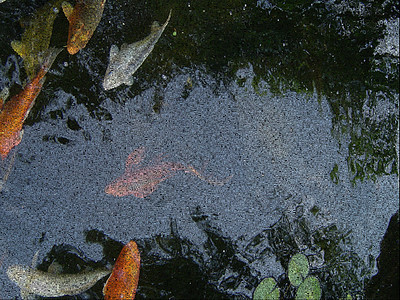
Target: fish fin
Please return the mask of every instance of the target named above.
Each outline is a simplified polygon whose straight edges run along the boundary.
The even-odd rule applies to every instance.
[[[47,72],[51,67],[54,61],[58,55],[63,49],[64,48],[57,48],[51,47],[53,48],[50,48],[43,53],[42,58],[41,68],[45,69],[46,71]]]
[[[171,9],[168,16],[166,21],[165,22],[162,26],[158,25],[158,22],[154,21],[156,22],[153,22],[152,29],[153,32],[153,28],[155,25],[156,23],[158,26],[159,27],[155,27],[155,30],[161,29],[159,28],[161,27],[165,28],[161,30],[164,30],[167,25],[168,24],[171,17],[172,11],[172,9]]]
[[[143,146],[136,149],[131,153],[129,155],[127,158],[126,163],[126,168],[127,170],[131,168],[132,165],[136,165],[140,163],[143,159],[144,158],[145,146],[144,148]]]
[[[48,268],[47,272],[53,274],[61,274],[63,270],[63,268],[61,264],[56,261],[53,261]]]
[[[151,32],[158,31],[160,27],[161,27],[157,21],[154,21],[151,26]]]
[[[155,189],[154,188],[152,189],[144,188],[139,192],[133,192],[132,195],[137,198],[144,198],[149,195],[153,192],[154,192]]]
[[[192,166],[191,165],[187,165],[185,173],[186,172],[187,172],[191,173],[196,176],[200,179],[209,183],[209,184],[221,186],[230,181],[233,176],[234,175],[231,175],[219,180],[215,179],[211,179],[207,177],[205,177],[202,173],[197,170]]]
[[[131,86],[133,83],[133,76],[129,76],[125,79],[124,83],[129,86]]]
[[[34,296],[34,294],[29,292],[27,289],[25,289],[21,288],[20,294],[22,299],[25,300],[32,299]]]
[[[62,2],[61,6],[66,17],[67,17],[68,21],[70,21],[70,17],[73,11],[73,7],[69,2],[63,1],[65,2]]]
[[[168,23],[171,17],[172,13],[172,9],[170,9],[169,15],[165,23]]]
[[[38,259],[39,253],[39,249],[34,255],[32,259],[31,267],[34,269],[36,269],[36,267]]]
[[[110,61],[117,55],[119,51],[118,46],[117,46],[113,44],[110,49],[110,53],[109,58]]]
[[[17,41],[15,40],[11,42],[11,46],[16,53],[22,57],[23,57],[27,56],[25,54],[24,48],[25,48],[23,43],[21,42],[23,41]]]
[[[0,112],[2,111],[5,101],[8,98],[9,94],[9,89],[7,87],[3,87],[5,88],[0,92]]]

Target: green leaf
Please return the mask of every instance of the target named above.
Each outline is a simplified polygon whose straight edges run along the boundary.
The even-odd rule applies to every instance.
[[[304,281],[299,287],[296,294],[296,299],[303,300],[307,299],[308,300],[318,300],[320,299],[322,294],[320,284],[318,279],[314,276],[308,276]]]
[[[299,253],[299,254],[294,255],[291,259],[289,263],[288,272],[288,276],[290,281],[293,286],[297,287],[301,284],[308,274],[309,270],[309,264],[307,259],[305,255]]]
[[[280,294],[280,290],[277,286],[277,284],[274,278],[270,277],[263,279],[260,283],[256,288],[253,294],[253,300],[279,300]]]

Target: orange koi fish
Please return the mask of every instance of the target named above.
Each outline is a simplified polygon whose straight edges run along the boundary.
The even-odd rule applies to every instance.
[[[114,181],[105,188],[105,193],[117,196],[122,196],[133,195],[139,198],[143,198],[154,192],[159,183],[175,175],[176,172],[180,170],[190,173],[211,184],[216,185],[223,185],[233,177],[231,176],[219,181],[207,179],[198,171],[193,167],[189,165],[188,166],[178,163],[162,161],[162,156],[160,156],[151,162],[149,166],[140,168],[136,166],[143,160],[145,148],[141,147],[131,153],[126,160],[126,166],[125,173],[119,178]]]
[[[40,92],[45,80],[45,76],[57,56],[62,49],[57,49],[53,48],[48,50],[48,54],[37,74],[24,88],[21,92],[13,97],[5,103],[3,109],[0,113],[0,156],[4,161],[11,149],[20,143],[23,133],[22,126],[32,107],[36,98]]]
[[[62,2],[62,9],[70,24],[68,37],[67,48],[68,52],[72,55],[75,54],[80,50],[84,48],[92,36],[101,19],[103,12],[106,0],[78,0],[74,8],[69,2]]]
[[[112,273],[108,279],[103,289],[103,293],[106,299],[114,299],[112,300],[121,299],[134,299],[139,279],[140,263],[140,254],[137,245],[134,241],[131,241],[123,247],[113,268]]]

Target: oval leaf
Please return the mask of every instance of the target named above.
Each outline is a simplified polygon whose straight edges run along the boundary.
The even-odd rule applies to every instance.
[[[318,279],[314,276],[308,276],[304,281],[299,287],[296,294],[296,299],[303,300],[307,299],[308,300],[319,300],[321,297],[321,293],[322,295],[320,284]]]
[[[270,277],[263,279],[260,283],[256,288],[253,294],[253,300],[264,300],[268,299],[274,300],[278,300],[280,295],[280,291],[276,284],[277,284],[274,278]]]
[[[309,264],[307,259],[305,255],[299,253],[299,254],[294,255],[291,259],[289,263],[288,272],[288,276],[290,281],[293,286],[298,287],[304,280],[308,274],[309,270]]]

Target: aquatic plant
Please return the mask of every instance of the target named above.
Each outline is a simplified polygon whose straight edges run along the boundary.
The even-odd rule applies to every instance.
[[[260,283],[256,288],[253,295],[253,299],[265,299],[278,300],[280,296],[280,290],[277,286],[277,284],[276,280],[272,277],[268,277],[264,279],[260,282]]]
[[[309,263],[306,256],[304,254],[298,253],[291,258],[288,268],[288,277],[291,285],[297,289],[295,298],[299,300],[306,299],[320,300],[322,293],[318,278],[309,274]],[[280,295],[280,290],[274,278],[268,277],[263,280],[260,283],[256,288],[253,295],[253,300],[270,299],[279,299]]]

